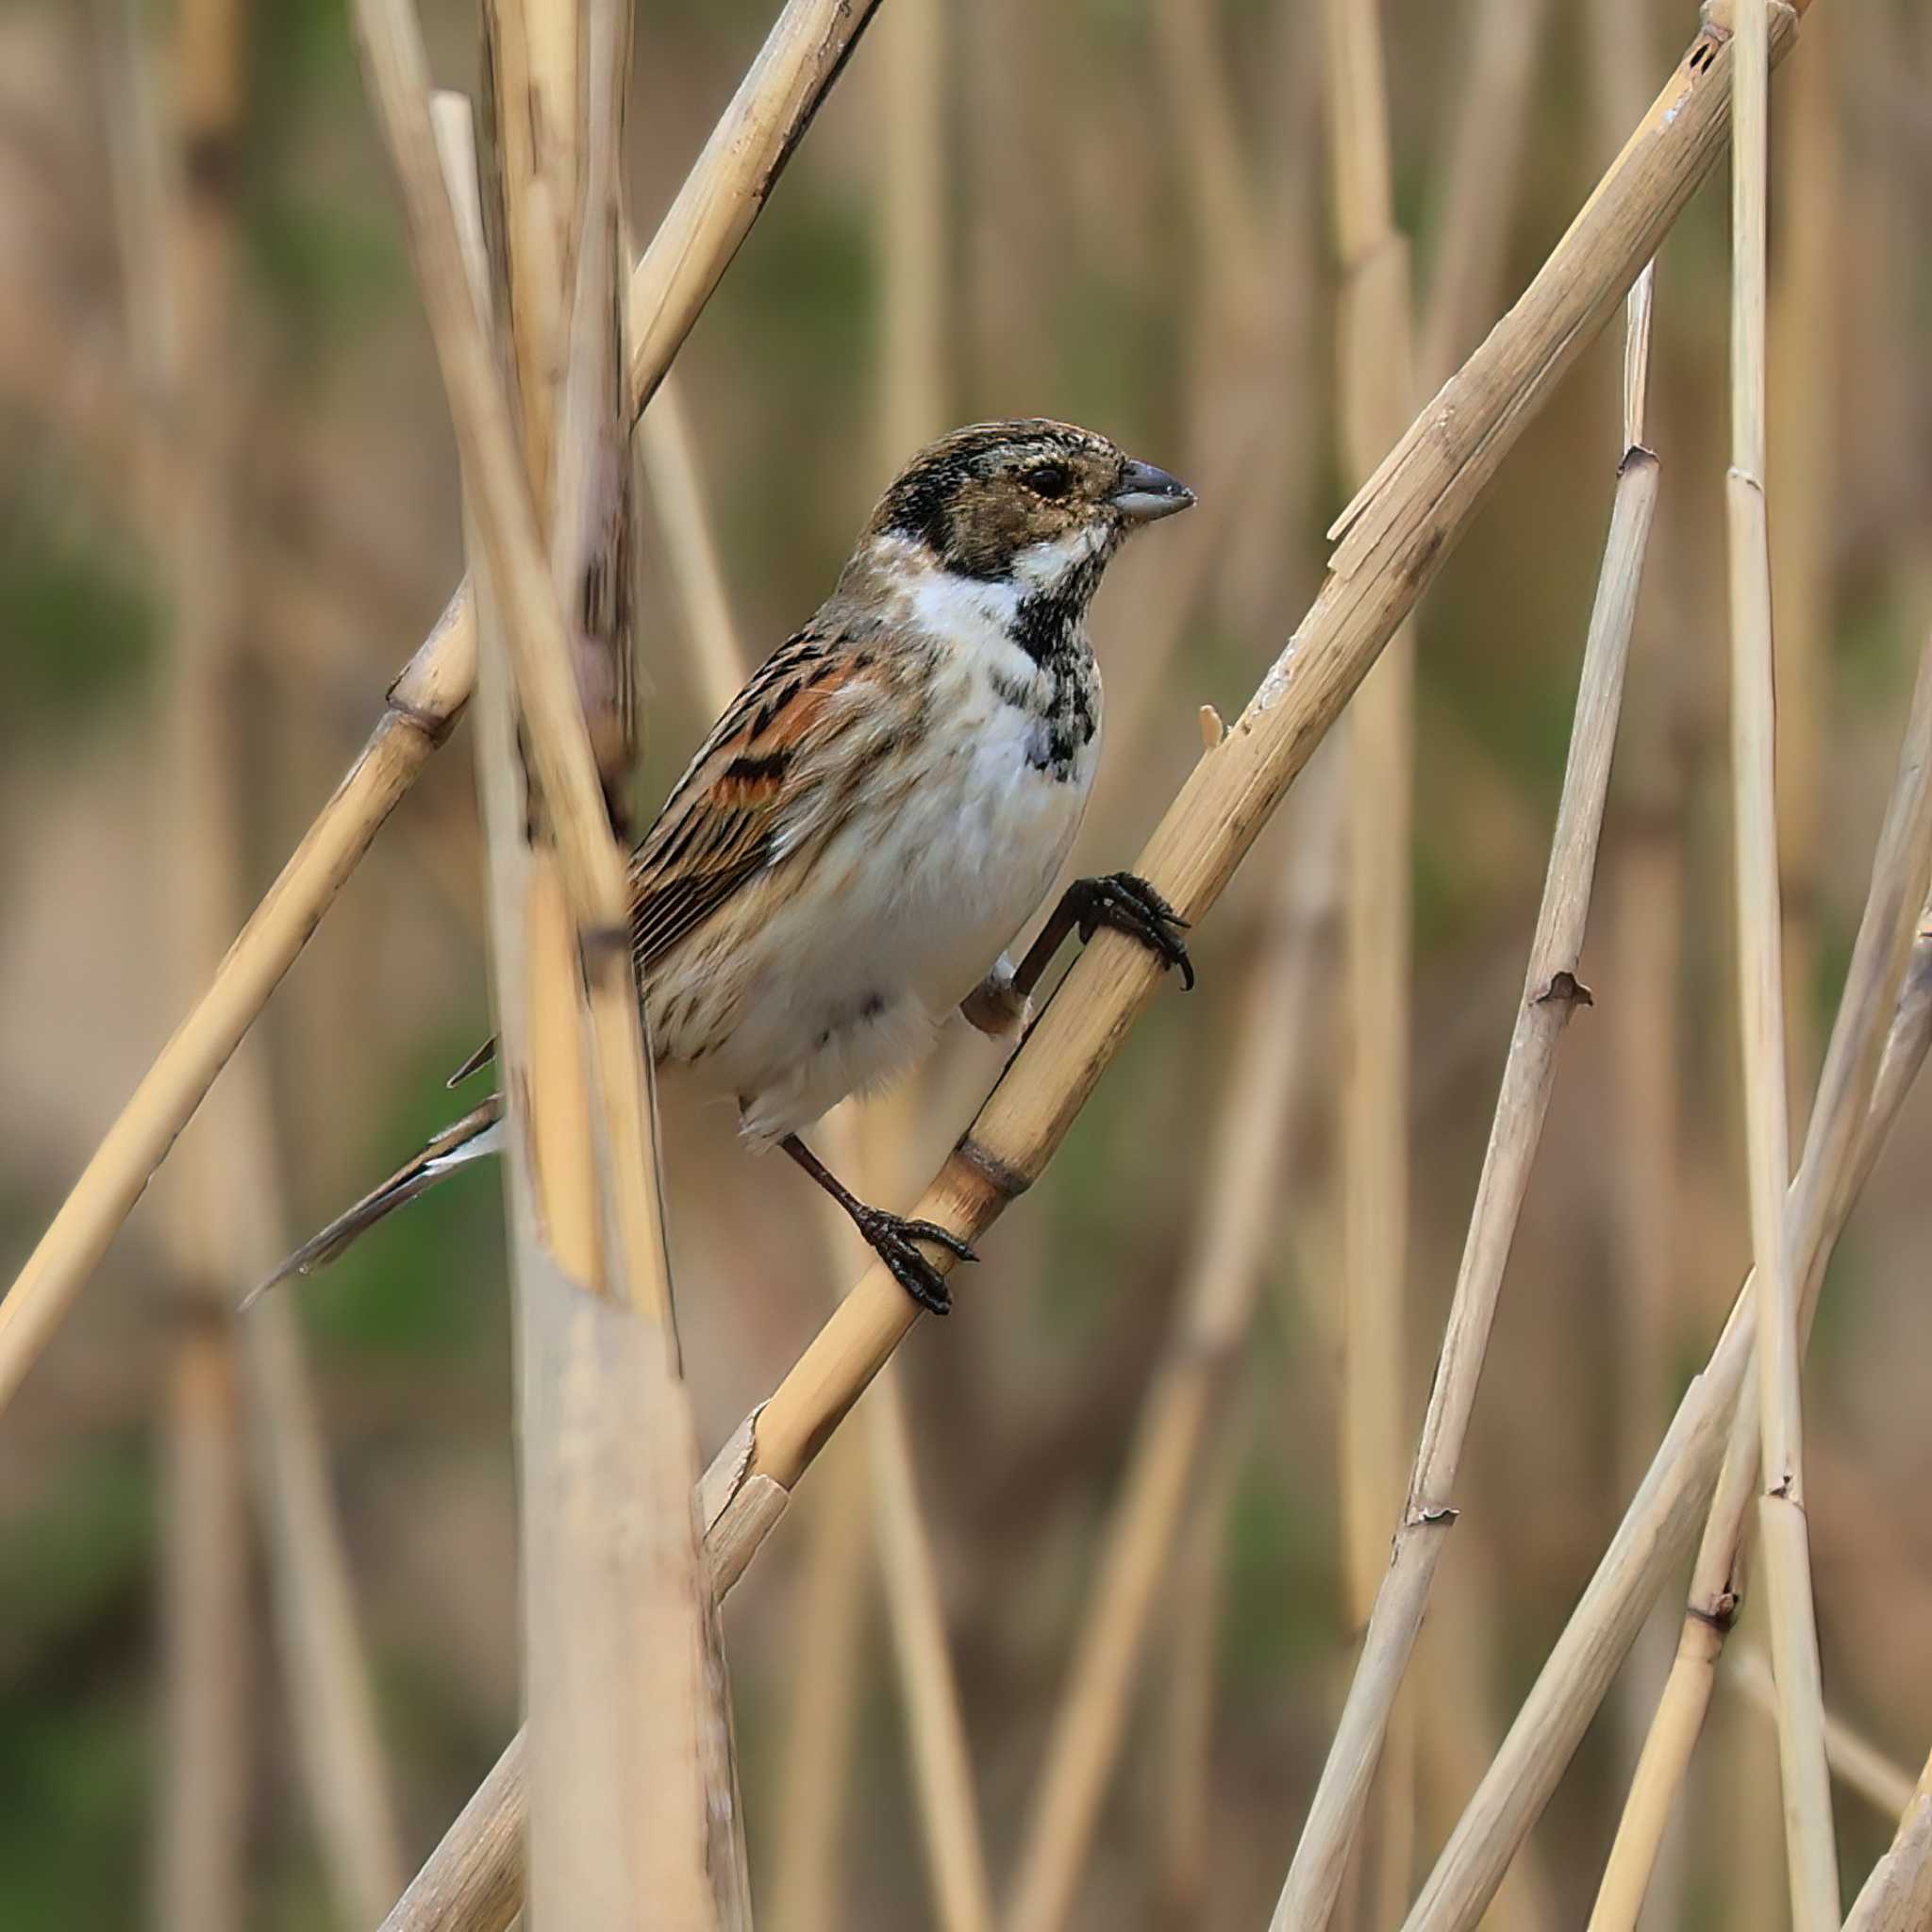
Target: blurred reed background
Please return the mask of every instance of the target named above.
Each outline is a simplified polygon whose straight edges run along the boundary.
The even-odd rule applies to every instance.
[[[1401,1504],[1529,954],[1625,417],[1623,331],[1612,325],[1525,435],[1414,623],[1193,940],[1201,988],[1157,1000],[1043,1178],[841,1432],[724,1611],[754,1899],[775,1927],[1254,1925],[1265,1919],[1301,1830]],[[1314,591],[1325,525],[1545,256],[1691,35],[1683,7],[1544,0],[888,0],[680,357],[639,439],[649,509],[641,591],[647,815],[743,668],[817,605],[875,496],[906,454],[940,427],[1043,412],[1092,424],[1196,488],[1201,507],[1115,567],[1096,608],[1108,753],[1076,861],[1127,865],[1201,752],[1203,706],[1232,719]],[[514,1729],[519,1715],[510,1323],[494,1183],[472,1174],[236,1327],[225,1309],[263,1266],[441,1125],[442,1078],[486,1029],[482,852],[467,757],[434,759],[326,920],[5,1420],[0,1461],[0,1928],[373,1926]],[[336,0],[8,0],[0,6],[0,1252],[23,1258],[208,968],[354,756],[384,689],[441,608],[462,562],[458,476],[388,165]],[[1724,517],[1729,245],[1721,183],[1699,192],[1657,263],[1644,439],[1661,460],[1581,977],[1454,1498],[1460,1511],[1335,1924],[1396,1925],[1572,1608],[1752,1257],[1736,1016]],[[1790,1083],[1799,1139],[1860,912],[1932,601],[1932,278],[1916,220],[1932,175],[1932,32],[1903,0],[1820,0],[1773,89],[1769,490],[1778,621],[1778,783]],[[1847,1899],[1889,1840],[1932,1737],[1931,1310],[1921,1292],[1932,1110],[1909,1099],[1838,1252],[1807,1375],[1807,1507]],[[666,1114],[667,1195],[686,1372],[706,1454],[780,1380],[854,1271],[788,1165],[752,1161],[724,1111]],[[1776,1736],[1763,1707],[1760,1593],[1751,1591],[1652,1887],[1646,1927],[1751,1928],[1784,1923]],[[1682,1616],[1678,1577],[1484,1924],[1580,1924],[1590,1907]],[[626,161],[629,207],[647,236],[758,45],[765,1],[638,0]],[[841,1131],[900,1206],[944,1155],[1000,1067],[968,1036]],[[475,8],[423,0],[441,84],[473,90]]]

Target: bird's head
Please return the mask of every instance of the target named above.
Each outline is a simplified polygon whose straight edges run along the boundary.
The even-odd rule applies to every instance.
[[[975,425],[955,430],[920,452],[887,491],[867,531],[870,538],[899,538],[923,547],[940,568],[963,577],[1014,586],[1026,594],[1075,595],[1083,604],[1108,560],[1132,528],[1191,507],[1194,494],[1172,475],[1129,457],[1104,435],[1046,419],[1019,419]]]

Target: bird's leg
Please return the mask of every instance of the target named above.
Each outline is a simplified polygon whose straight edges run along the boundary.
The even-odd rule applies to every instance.
[[[949,1229],[930,1221],[913,1220],[867,1206],[851,1193],[794,1133],[786,1135],[778,1144],[841,1208],[919,1307],[941,1316],[950,1311],[951,1299],[944,1276],[914,1245],[920,1240],[941,1246],[962,1260],[977,1260],[974,1248]]]
[[[1151,884],[1135,874],[1124,872],[1073,881],[1011,977],[1011,992],[1022,1000],[1030,994],[1066,938],[1076,929],[1084,943],[1102,926],[1111,927],[1138,941],[1158,956],[1163,967],[1179,967],[1185,991],[1194,987],[1193,969],[1181,935],[1187,924]]]

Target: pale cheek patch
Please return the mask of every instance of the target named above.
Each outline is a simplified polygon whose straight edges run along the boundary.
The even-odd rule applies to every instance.
[[[1031,591],[1052,592],[1071,575],[1091,561],[1105,544],[1108,532],[1099,522],[1081,525],[1062,536],[1027,546],[1015,555],[1012,573],[1015,580]]]

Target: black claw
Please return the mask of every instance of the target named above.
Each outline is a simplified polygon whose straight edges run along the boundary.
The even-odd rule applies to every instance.
[[[932,1222],[908,1219],[878,1209],[868,1209],[855,1219],[862,1236],[885,1263],[895,1279],[920,1307],[938,1316],[949,1313],[952,1304],[945,1277],[918,1249],[914,1242],[924,1241],[942,1247],[961,1260],[975,1261],[979,1257],[968,1242],[949,1229]]]
[[[1164,966],[1180,970],[1184,991],[1192,991],[1196,977],[1181,934],[1189,925],[1148,881],[1127,872],[1076,881],[1070,891],[1075,901],[1082,941],[1089,941],[1103,924],[1139,941],[1157,955]]]

